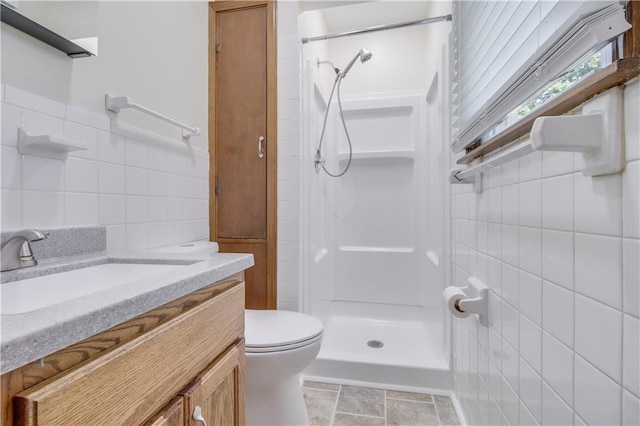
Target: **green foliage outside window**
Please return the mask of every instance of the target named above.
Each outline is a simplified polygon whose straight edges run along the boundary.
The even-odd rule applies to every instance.
[[[518,118],[523,117],[530,113],[538,107],[544,104],[557,95],[561,93],[574,84],[602,67],[602,53],[601,51],[590,57],[576,68],[569,71],[563,75],[557,80],[537,94],[534,99],[516,110]]]

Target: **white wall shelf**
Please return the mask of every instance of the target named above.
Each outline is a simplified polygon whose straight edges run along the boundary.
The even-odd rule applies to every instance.
[[[413,150],[391,150],[387,151],[378,151],[358,152],[354,152],[352,158],[352,162],[359,162],[363,161],[375,163],[387,163],[391,162],[396,163],[411,163],[414,161],[415,153]],[[349,153],[340,153],[338,157],[339,162],[343,163],[349,160]]]
[[[70,151],[87,150],[87,144],[84,142],[71,140],[66,138],[49,135],[30,135],[22,128],[18,128],[18,150],[21,154],[38,156],[51,158],[55,159],[66,160]]]

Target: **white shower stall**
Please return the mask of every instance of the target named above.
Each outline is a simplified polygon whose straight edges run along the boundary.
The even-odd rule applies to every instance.
[[[448,318],[441,300],[441,292],[448,278],[446,252],[448,207],[444,184],[446,157],[442,142],[442,75],[442,64],[436,66],[430,82],[424,75],[423,87],[398,88],[380,81],[381,91],[342,94],[342,109],[353,147],[350,168],[344,176],[336,178],[315,171],[313,160],[328,99],[333,69],[317,60],[335,60],[332,54],[345,50],[344,57],[357,53],[356,44],[373,52],[371,63],[357,64],[341,84],[344,92],[367,72],[367,79],[384,78],[384,61],[389,59],[390,49],[375,45],[375,36],[358,36],[347,42],[336,40],[322,47],[303,47],[302,99],[303,103],[302,183],[303,187],[303,307],[305,312],[322,320],[325,326],[322,349],[317,359],[305,373],[307,377],[344,383],[377,384],[409,389],[451,390],[452,382],[449,357]],[[323,149],[326,166],[334,175],[349,164],[349,151],[335,95],[328,119]],[[413,37],[426,29],[409,29],[403,37]],[[441,51],[436,51],[432,58],[440,58]],[[345,65],[336,60],[335,67]]]

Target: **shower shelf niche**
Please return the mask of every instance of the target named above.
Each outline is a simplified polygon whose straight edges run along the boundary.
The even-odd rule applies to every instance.
[[[376,151],[354,152],[352,158],[353,163],[363,161],[375,163],[412,163],[414,160],[415,152],[412,150],[391,150],[387,151]],[[337,155],[340,163],[349,161],[349,153],[342,153]]]

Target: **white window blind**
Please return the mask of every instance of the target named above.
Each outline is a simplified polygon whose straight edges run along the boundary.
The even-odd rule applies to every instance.
[[[454,49],[452,57],[453,149],[459,151],[474,141],[501,119],[525,101],[541,88],[582,57],[601,48],[609,41],[630,28],[624,17],[624,7],[616,1],[562,0],[514,1],[483,1],[455,0],[453,7],[453,41]]]

